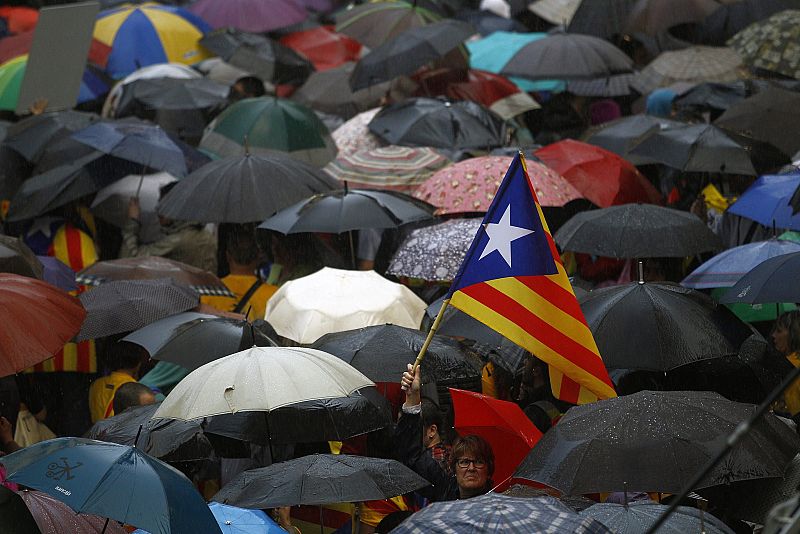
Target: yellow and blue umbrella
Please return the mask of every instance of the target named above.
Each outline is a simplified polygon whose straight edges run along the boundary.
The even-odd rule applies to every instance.
[[[121,78],[142,67],[158,63],[173,62],[188,64],[193,64],[209,57],[208,53],[198,44],[199,39],[212,29],[205,21],[184,9],[150,2],[138,5],[127,4],[118,8],[102,11],[98,16],[94,31],[94,38],[111,47],[106,68],[107,72],[115,78]]]

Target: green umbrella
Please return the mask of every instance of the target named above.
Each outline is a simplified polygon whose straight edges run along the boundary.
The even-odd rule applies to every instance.
[[[200,145],[201,149],[216,157],[240,156],[247,152],[257,154],[275,151],[287,152],[293,157],[321,168],[336,157],[337,149],[326,127],[313,111],[302,105],[289,100],[272,97],[260,97],[242,100],[232,105],[217,117],[207,128]]]
[[[800,243],[800,232],[792,231],[786,231],[778,237],[778,239],[792,241]]]
[[[12,111],[16,109],[17,102],[19,95],[21,83],[24,76],[27,59],[27,55],[23,55],[10,60],[0,66],[0,109]]]

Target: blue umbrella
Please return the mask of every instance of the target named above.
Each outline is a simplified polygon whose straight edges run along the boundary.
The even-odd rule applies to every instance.
[[[695,289],[706,289],[733,286],[743,276],[765,260],[777,256],[793,252],[800,252],[800,243],[777,239],[746,244],[729,249],[713,257],[698,267],[681,282],[683,286]]]
[[[287,533],[262,510],[240,508],[215,502],[210,502],[208,506],[217,521],[220,528],[224,534],[284,534]],[[131,534],[151,534],[142,529],[138,529]]]
[[[77,285],[75,279],[75,272],[68,266],[56,258],[51,256],[37,256],[44,268],[43,275],[43,279],[47,282],[57,287],[66,291],[70,291],[77,290]]]
[[[741,278],[723,297],[720,301],[724,303],[761,303],[800,302],[800,284],[797,283],[800,278],[800,252],[795,252],[768,259],[757,266]]]
[[[521,48],[530,43],[546,37],[547,33],[521,33],[501,31],[497,31],[481,39],[466,43],[466,47],[470,53],[470,67],[498,74],[505,65]],[[525,92],[546,91],[560,92],[566,88],[565,82],[554,80],[532,81],[514,77],[508,78]]]
[[[73,134],[72,138],[101,152],[154,169],[167,172],[177,177],[187,176],[187,167],[184,154],[180,147],[158,126],[140,122],[125,121],[113,122],[104,121],[95,123]]]
[[[185,476],[169,465],[147,455],[133,447],[80,438],[69,437],[41,442],[4,457],[0,461],[6,468],[8,480],[42,491],[65,503],[78,513],[90,513],[146,529],[155,534],[164,534],[184,532],[221,533],[217,523],[200,495]]]
[[[762,176],[752,184],[728,210],[731,213],[748,218],[768,227],[774,225],[779,228],[800,230],[800,213],[792,215],[793,209],[790,204],[791,197],[800,185],[800,173],[796,172],[791,174]]]

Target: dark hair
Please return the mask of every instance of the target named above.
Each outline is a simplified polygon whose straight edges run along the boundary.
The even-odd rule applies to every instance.
[[[800,351],[800,310],[795,310],[781,314],[776,320],[774,328],[780,328],[788,331],[788,342],[789,350],[792,352]]]
[[[242,90],[242,97],[247,98],[264,96],[266,92],[263,81],[257,77],[253,76],[245,76],[236,80],[234,85],[240,85]]]
[[[252,233],[250,233],[239,230],[237,231],[232,231],[228,236],[226,244],[226,251],[235,262],[240,265],[248,265],[257,261],[259,255],[259,251],[255,237]]]
[[[375,528],[375,534],[387,534],[393,530],[414,513],[414,512],[406,510],[404,511],[396,511],[389,514],[384,517]]]
[[[421,400],[421,419],[424,429],[432,425],[436,425],[439,432],[443,431],[443,419],[441,411],[438,405],[434,401],[426,397]]]
[[[129,407],[139,406],[141,396],[148,393],[152,393],[152,390],[147,386],[138,382],[130,382],[120,385],[116,391],[112,403],[112,405],[115,415],[121,413]]]
[[[142,362],[144,350],[141,346],[127,341],[120,341],[115,344],[111,350],[111,370],[126,369],[130,369],[135,367]]]
[[[494,454],[490,444],[486,440],[479,436],[474,434],[457,438],[452,448],[451,463],[451,468],[455,473],[457,460],[465,455],[470,455],[475,459],[481,459],[485,461],[487,465],[487,472],[490,477],[493,475],[495,464]]]

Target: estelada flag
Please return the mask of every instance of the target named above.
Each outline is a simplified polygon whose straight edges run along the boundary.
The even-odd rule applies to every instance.
[[[548,364],[554,397],[576,405],[617,396],[614,388],[576,298],[545,220],[522,156],[518,154],[513,160],[449,291],[450,304],[480,321]]]

